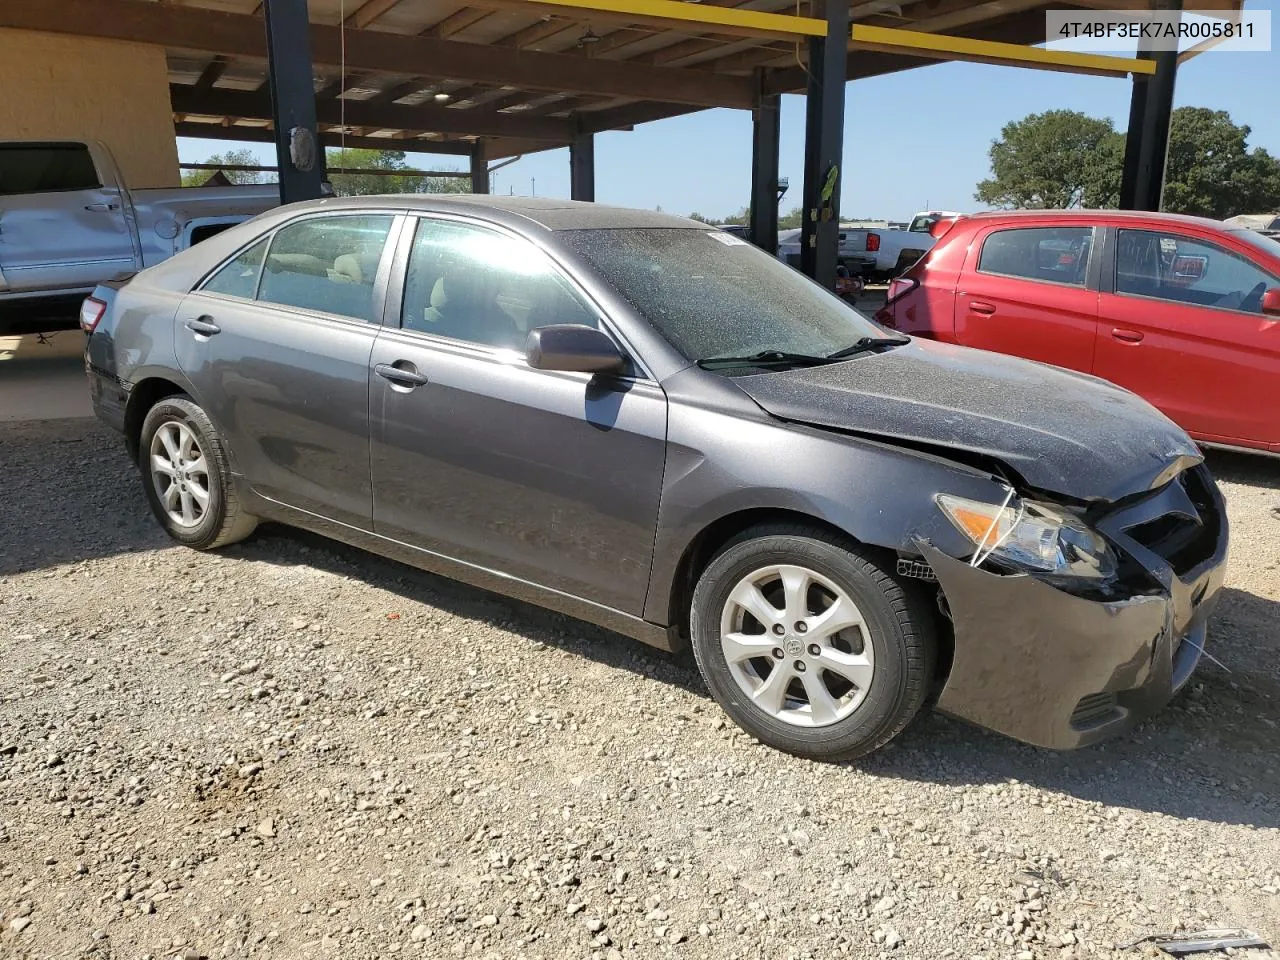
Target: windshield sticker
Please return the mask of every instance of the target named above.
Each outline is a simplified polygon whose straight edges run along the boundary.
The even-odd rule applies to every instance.
[[[712,231],[707,233],[707,235],[728,246],[748,245],[746,241],[729,233],[722,231]]]

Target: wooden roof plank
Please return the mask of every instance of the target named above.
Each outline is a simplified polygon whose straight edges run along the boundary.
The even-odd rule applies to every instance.
[[[331,99],[316,101],[317,120],[322,123],[340,123],[389,129],[413,129],[447,133],[566,140],[573,136],[573,124],[567,120],[547,117],[527,117],[479,108],[455,109],[435,105],[405,106],[394,104],[377,104],[351,99],[344,103]],[[260,92],[241,92],[220,90],[200,91],[189,85],[170,85],[170,95],[173,112],[246,117],[271,118],[271,99]]]
[[[471,144],[458,141],[431,141],[418,138],[402,139],[378,138],[365,138],[326,132],[319,135],[320,142],[327,147],[342,146],[377,149],[393,148],[418,152],[454,155],[468,155],[471,150]],[[251,142],[274,142],[274,132],[270,127],[256,126],[231,126],[187,121],[175,123],[175,134],[180,137],[205,138]]]
[[[713,73],[472,44],[368,30],[342,30],[332,26],[312,24],[313,61],[318,65],[339,66],[344,62],[348,70],[460,80],[558,92],[610,94],[694,105],[750,108],[756,95],[749,78],[719,76]],[[206,51],[230,56],[265,58],[265,36],[261,21],[253,16],[137,0],[62,0],[56,5],[44,0],[6,0],[0,7],[0,26],[141,42],[172,48]]]

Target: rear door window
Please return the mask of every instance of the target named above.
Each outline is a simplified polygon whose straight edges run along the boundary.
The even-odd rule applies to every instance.
[[[984,240],[977,268],[979,272],[1077,286],[1084,286],[1091,251],[1093,231],[1091,227],[1057,227],[1053,228],[1019,228],[995,231]]]
[[[352,215],[309,218],[283,227],[275,233],[267,252],[257,295],[258,300],[377,323],[381,305],[374,302],[374,281],[394,217],[387,215]]]
[[[1175,234],[1152,231],[1122,229],[1118,232],[1115,289],[1118,294],[1148,297],[1173,302],[1250,313],[1261,314],[1262,296],[1266,289],[1280,285],[1280,280],[1241,256],[1209,242]]]
[[[62,192],[95,189],[102,185],[87,145],[78,143],[23,143],[0,145],[0,196]]]
[[[230,260],[208,279],[202,288],[205,292],[250,299],[254,298],[269,239],[265,237]]]

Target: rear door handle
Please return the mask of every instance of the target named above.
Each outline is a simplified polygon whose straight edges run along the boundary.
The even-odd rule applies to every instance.
[[[85,205],[84,210],[94,212],[111,212],[119,209],[119,204],[104,202],[96,202]]]
[[[185,322],[185,327],[190,330],[198,336],[209,337],[221,332],[221,327],[208,317],[202,317],[194,319],[190,319]]]
[[[374,370],[380,376],[398,385],[414,387],[428,384],[430,380],[427,376],[416,371],[408,361],[396,361],[406,365],[407,369],[391,364],[380,363],[375,365]]]
[[[1142,342],[1144,338],[1144,334],[1138,331],[1121,328],[1113,328],[1111,334],[1114,339],[1123,342],[1136,344]]]
[[[995,305],[981,301],[971,301],[969,305],[970,312],[985,316],[993,315],[996,311]]]

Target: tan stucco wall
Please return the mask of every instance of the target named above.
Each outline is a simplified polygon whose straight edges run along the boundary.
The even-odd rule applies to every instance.
[[[164,50],[155,46],[0,28],[0,138],[100,139],[110,147],[130,188],[177,186],[180,181]]]

